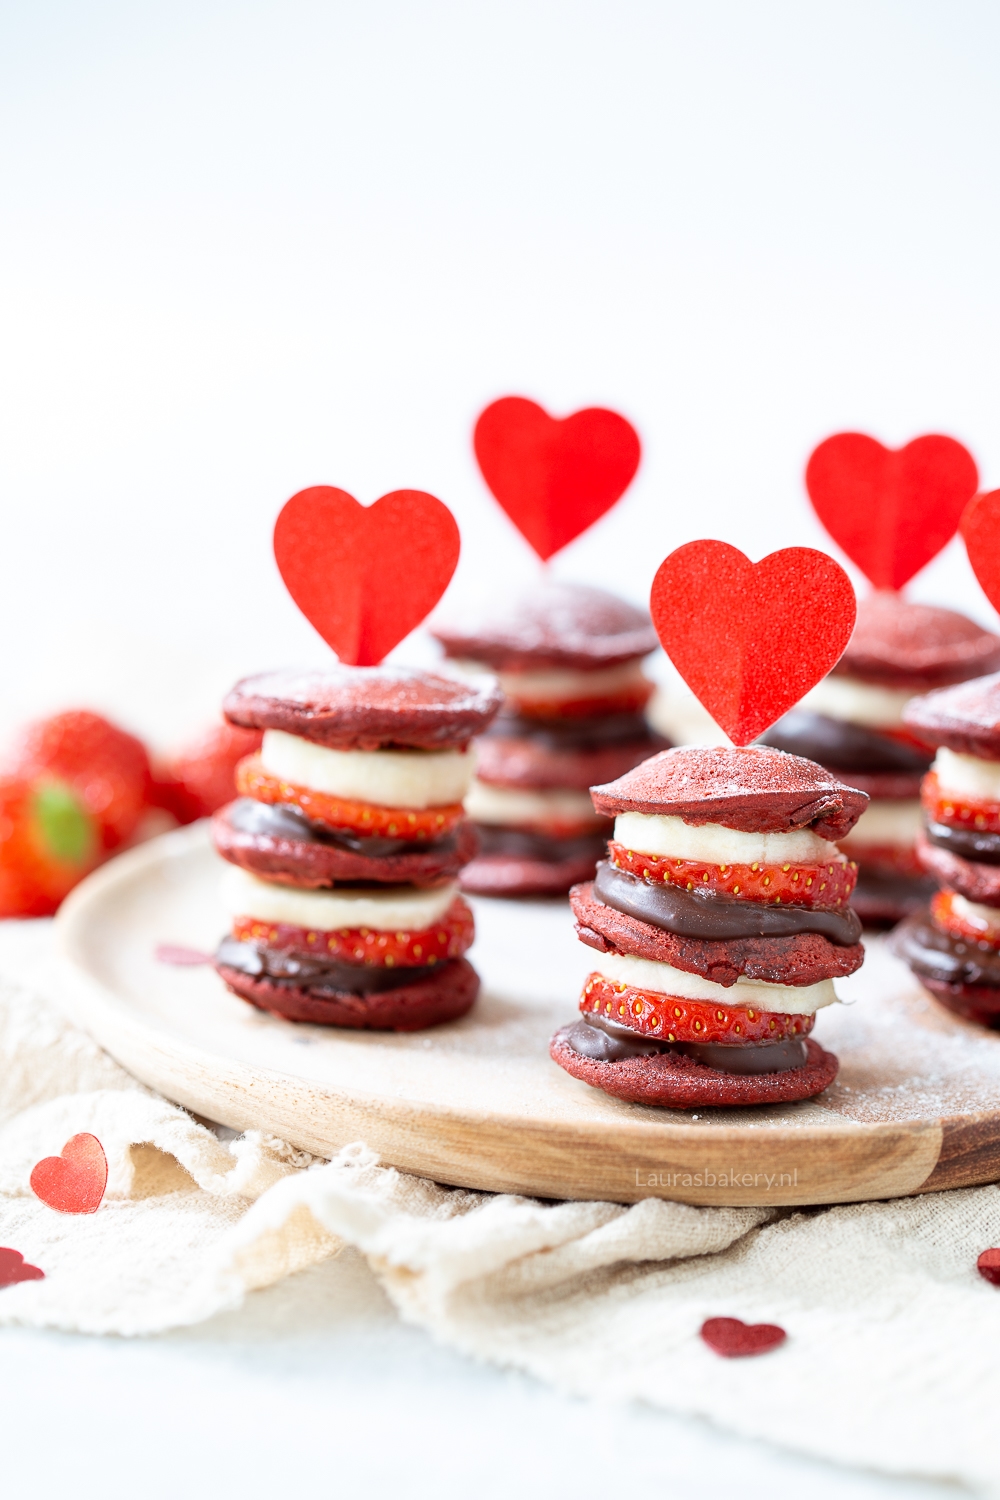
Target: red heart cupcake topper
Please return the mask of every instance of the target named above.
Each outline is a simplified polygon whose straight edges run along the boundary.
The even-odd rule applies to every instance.
[[[991,604],[1000,612],[1000,489],[976,496],[967,507],[962,516],[960,529],[974,573]]]
[[[538,404],[521,397],[505,397],[484,409],[474,428],[474,446],[480,469],[493,495],[542,560],[547,560],[597,521],[620,499],[637,471],[641,453],[638,435],[625,418],[610,410],[589,407],[562,419],[551,418]]]
[[[938,554],[956,532],[964,508],[975,493],[978,482],[977,466],[968,451],[951,437],[932,435],[918,437],[898,450],[890,450],[871,437],[857,433],[837,433],[815,448],[806,468],[806,485],[814,508],[825,529],[876,589],[900,589]]]
[[[459,529],[449,509],[432,495],[414,490],[393,491],[366,508],[341,489],[320,485],[297,492],[282,508],[274,528],[274,550],[279,571],[295,603],[344,664],[375,666],[427,616],[441,598],[455,570],[460,552]]]
[[[662,646],[691,690],[736,745],[747,745],[779,718],[828,672],[844,651],[855,623],[856,601],[847,573],[831,558],[815,549],[797,547],[779,550],[755,564],[736,548],[716,540],[699,540],[676,549],[659,567],[651,589],[650,610]]]
[[[100,1141],[90,1133],[80,1133],[71,1138],[63,1148],[60,1156],[42,1159],[33,1167],[29,1182],[35,1195],[50,1207],[64,1213],[82,1214],[96,1212],[103,1198],[107,1181],[108,1169],[106,1157]]]

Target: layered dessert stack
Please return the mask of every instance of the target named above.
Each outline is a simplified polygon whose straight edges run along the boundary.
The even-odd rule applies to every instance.
[[[913,914],[893,935],[893,945],[923,983],[948,1009],[991,1028],[1000,1028],[1000,673],[917,698],[906,707],[906,723],[937,749],[932,769],[924,779],[922,796],[926,826],[918,845],[921,861],[941,887],[926,910]]]
[[[921,825],[920,784],[933,756],[914,724],[904,720],[904,707],[913,696],[1000,668],[1000,639],[958,612],[906,601],[894,592],[877,592],[859,603],[856,627],[840,663],[800,703],[761,738],[764,744],[818,761],[832,774],[867,792],[872,802],[841,847],[858,865],[858,881],[852,902],[865,924],[889,926],[925,904],[935,888],[923,870],[916,847]]]
[[[216,814],[211,828],[217,850],[232,866],[225,885],[233,926],[217,952],[216,968],[231,990],[253,1005],[294,1020],[357,1028],[413,1030],[459,1017],[473,1005],[480,981],[464,955],[474,936],[472,911],[458,893],[457,876],[477,845],[461,805],[474,773],[469,741],[485,729],[503,700],[495,682],[459,682],[441,675],[398,667],[334,665],[325,671],[272,673],[242,680],[223,703],[229,723],[264,731],[261,751],[241,762],[236,775],[240,797]]]
[[[603,853],[612,822],[592,804],[588,789],[596,781],[614,779],[668,743],[648,728],[643,711],[654,685],[642,673],[642,661],[658,644],[648,614],[602,590],[573,584],[546,582],[478,622],[433,630],[449,658],[464,670],[497,672],[505,695],[504,709],[477,745],[477,772],[465,804],[482,840],[482,852],[462,872],[463,889],[486,895],[557,895],[591,875]]]
[[[552,1058],[571,1075],[624,1100],[679,1108],[695,1105],[751,1105],[798,1100],[817,1094],[835,1078],[838,1060],[810,1038],[817,1011],[837,1000],[831,980],[853,973],[863,963],[860,920],[849,904],[857,869],[838,848],[868,804],[865,793],[842,784],[820,766],[769,747],[668,749],[608,785],[593,787],[594,807],[615,822],[613,840],[594,880],[573,888],[571,902],[580,939],[596,952],[580,1001],[580,1020],[556,1033],[551,1045]]]

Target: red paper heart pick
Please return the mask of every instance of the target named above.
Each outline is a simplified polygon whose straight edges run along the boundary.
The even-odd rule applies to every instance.
[[[48,1157],[38,1162],[31,1172],[30,1183],[33,1192],[48,1206],[61,1212],[79,1214],[96,1212],[103,1198],[108,1174],[107,1160],[101,1142],[90,1133],[80,1133],[68,1140],[59,1157]]]
[[[1000,610],[1000,489],[976,496],[966,508],[961,519],[961,532],[972,568],[985,594],[996,609]]]
[[[701,1337],[715,1352],[726,1357],[744,1357],[765,1353],[783,1343],[787,1336],[781,1326],[769,1324],[747,1324],[736,1318],[717,1317],[706,1320],[700,1330]]]
[[[282,508],[274,528],[274,551],[281,576],[298,607],[343,663],[368,666],[377,664],[430,613],[443,594],[455,570],[461,548],[458,527],[449,509],[431,494],[413,490],[393,491],[366,508],[342,490],[323,485],[299,491]]]
[[[946,436],[920,436],[898,450],[890,450],[874,439],[859,433],[840,433],[825,440],[814,450],[806,468],[806,485],[814,508],[825,529],[877,589],[899,589],[939,553],[956,531],[964,508],[977,489],[978,475],[974,459],[960,443]]]
[[[610,410],[589,407],[560,420],[551,417],[538,404],[521,397],[505,397],[491,404],[481,413],[474,430],[475,454],[488,487],[517,528],[544,561],[551,557],[605,514],[623,494],[637,471],[640,458],[639,436],[625,418]]]
[[[982,1277],[994,1285],[1000,1285],[1000,1249],[992,1248],[981,1253],[977,1261],[977,1269]]]
[[[27,1281],[44,1279],[45,1274],[40,1268],[25,1262],[22,1253],[10,1248],[0,1246],[0,1288]]]
[[[662,646],[695,695],[736,745],[747,745],[793,706],[838,661],[851,635],[857,610],[853,589],[843,569],[827,555],[810,548],[786,548],[771,554],[755,565],[740,550],[717,540],[700,540],[679,547],[660,565],[651,588],[650,609]]]

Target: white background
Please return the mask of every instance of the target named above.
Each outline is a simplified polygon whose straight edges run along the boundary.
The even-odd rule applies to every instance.
[[[530,579],[538,564],[487,494],[470,455],[471,422],[490,398],[526,393],[561,415],[588,403],[621,409],[642,433],[644,464],[625,502],[555,562],[558,575],[605,582],[641,602],[660,558],[687,538],[720,535],[756,557],[785,544],[825,545],[800,480],[809,450],[830,431],[858,427],[895,446],[923,431],[951,432],[972,447],[986,487],[1000,486],[998,96],[1000,9],[970,0],[679,4],[663,0],[454,0],[255,3],[19,0],[0,6],[0,634],[4,646],[0,726],[71,702],[103,707],[166,746],[206,719],[236,674],[326,653],[283,591],[270,554],[270,529],[282,501],[304,484],[336,483],[366,502],[395,487],[429,488],[456,511],[464,541],[454,603],[492,583]],[[630,1483],[650,1494],[914,1494],[635,1412],[612,1421],[522,1381],[474,1369],[395,1323],[359,1265],[346,1283],[334,1267],[257,1298],[243,1319],[137,1346],[10,1334],[1,1346],[10,1432],[4,1467],[18,1494],[212,1493],[271,1494],[288,1483],[322,1493],[563,1493],[605,1495]],[[995,620],[955,543],[912,591]]]
[[[536,560],[489,496],[471,457],[470,426],[486,401],[511,391],[533,396],[558,415],[588,404],[610,404],[634,420],[645,444],[641,471],[624,503],[555,561],[557,574],[602,581],[643,601],[658,561],[682,540],[719,535],[758,557],[782,544],[825,544],[800,479],[810,448],[830,431],[857,427],[895,445],[929,429],[953,433],[973,449],[986,487],[1000,486],[998,96],[1000,11],[987,3],[670,3],[666,0],[455,0],[258,3],[16,0],[0,10],[0,469],[4,678],[0,728],[38,710],[92,702],[167,745],[206,717],[236,674],[327,654],[284,592],[270,554],[270,528],[283,500],[304,484],[336,483],[366,502],[399,486],[431,489],[456,511],[465,539],[454,602],[493,582],[532,577]],[[956,541],[912,591],[995,620]]]

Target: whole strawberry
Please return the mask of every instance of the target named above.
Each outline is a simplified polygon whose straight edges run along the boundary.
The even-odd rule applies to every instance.
[[[0,917],[30,917],[51,915],[72,888],[101,858],[100,830],[95,818],[87,811],[78,795],[66,782],[45,776],[35,781],[9,775],[0,779]]]
[[[237,796],[234,774],[239,761],[260,748],[263,733],[220,722],[172,758],[157,776],[152,796],[153,801],[170,812],[183,824],[210,815]]]
[[[20,732],[4,765],[11,773],[34,781],[44,777],[54,778],[70,787],[97,825],[99,848],[109,853],[131,840],[148,805],[152,778],[147,752],[140,741],[96,713],[83,710],[71,710],[31,724]]]

